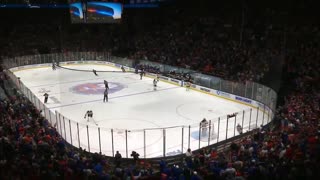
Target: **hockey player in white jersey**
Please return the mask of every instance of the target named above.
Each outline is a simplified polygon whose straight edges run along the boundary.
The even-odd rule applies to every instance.
[[[84,119],[87,118],[87,122],[89,122],[91,119],[97,126],[98,124],[94,121],[93,117],[93,113],[92,110],[88,110],[85,115],[84,118]]]
[[[157,90],[157,85],[158,81],[159,80],[155,79],[153,81],[154,90]]]
[[[201,132],[201,136],[204,137],[207,135],[208,128],[208,124],[209,124],[207,120],[205,118],[200,122]]]
[[[242,132],[243,130],[241,125],[239,123],[236,128],[237,128],[237,132],[240,134],[244,133]]]

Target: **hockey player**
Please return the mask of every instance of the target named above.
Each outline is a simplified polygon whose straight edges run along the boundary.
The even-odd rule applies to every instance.
[[[141,81],[144,74],[144,72],[142,68],[140,71],[140,79]]]
[[[242,128],[240,124],[238,124],[237,127],[237,132],[240,134],[244,133],[242,132]]]
[[[156,79],[154,79],[153,82],[154,90],[157,90],[157,84],[158,80]]]
[[[45,103],[47,103],[49,95],[50,94],[45,93],[43,96],[45,97],[44,102]]]
[[[91,119],[96,125],[98,124],[94,121],[93,117],[93,113],[92,110],[88,110],[85,115],[84,118],[87,118],[87,122],[89,122]]]
[[[208,123],[208,121],[204,118],[200,123],[201,129],[202,133],[201,131],[201,136],[203,137],[207,135]]]
[[[54,61],[52,64],[52,70],[56,70],[56,65]]]
[[[122,65],[121,68],[122,72],[125,72],[125,69]]]
[[[106,88],[104,92],[104,97],[103,102],[108,102],[108,88]]]
[[[97,72],[94,68],[93,70],[93,73],[97,76],[98,76]]]
[[[186,91],[190,91],[189,90],[191,86],[191,83],[189,82],[185,82]]]
[[[104,81],[105,87],[107,89],[109,89],[108,83],[105,79]]]

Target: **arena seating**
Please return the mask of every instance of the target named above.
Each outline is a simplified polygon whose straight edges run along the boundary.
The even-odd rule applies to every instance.
[[[320,176],[318,169],[320,160],[320,103],[319,87],[320,45],[319,26],[312,25],[298,26],[278,27],[267,24],[259,33],[255,33],[255,22],[246,26],[244,30],[245,37],[241,45],[235,35],[239,33],[239,26],[227,23],[223,18],[202,17],[198,18],[191,17],[178,10],[165,10],[175,17],[168,23],[163,19],[150,16],[148,20],[141,20],[141,22],[149,22],[146,29],[131,36],[127,28],[131,26],[125,20],[124,24],[110,27],[105,25],[88,27],[79,25],[75,26],[60,24],[59,18],[43,24],[33,24],[23,23],[6,25],[0,30],[1,58],[30,54],[76,51],[111,51],[114,55],[137,59],[145,59],[202,71],[204,73],[218,75],[224,78],[242,82],[251,80],[260,81],[269,71],[274,59],[279,59],[279,65],[283,63],[283,73],[280,97],[282,102],[277,109],[277,114],[272,124],[229,144],[227,148],[219,149],[204,148],[199,151],[190,151],[178,159],[162,160],[156,163],[145,160],[126,160],[119,157],[116,159],[86,152],[86,150],[72,147],[65,143],[54,128],[42,117],[40,112],[20,93],[0,67],[0,179],[43,179],[47,177],[54,179],[191,179],[272,179],[276,180],[287,179],[313,179]],[[279,38],[285,32],[287,39],[285,45]],[[151,71],[158,71],[152,67],[147,67]],[[154,18],[160,21],[153,23]]]

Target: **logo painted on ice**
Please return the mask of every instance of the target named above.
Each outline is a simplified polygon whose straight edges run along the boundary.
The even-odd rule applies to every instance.
[[[71,91],[78,94],[91,95],[96,95],[103,94],[105,90],[105,86],[103,82],[99,83],[89,83],[81,84],[71,87]],[[109,94],[122,90],[124,87],[123,85],[119,83],[110,82],[108,83],[109,87]]]

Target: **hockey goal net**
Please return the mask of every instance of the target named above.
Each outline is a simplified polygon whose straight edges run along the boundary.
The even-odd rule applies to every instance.
[[[215,139],[217,136],[214,126],[213,122],[212,124],[201,124],[200,132],[200,136],[202,140]]]

